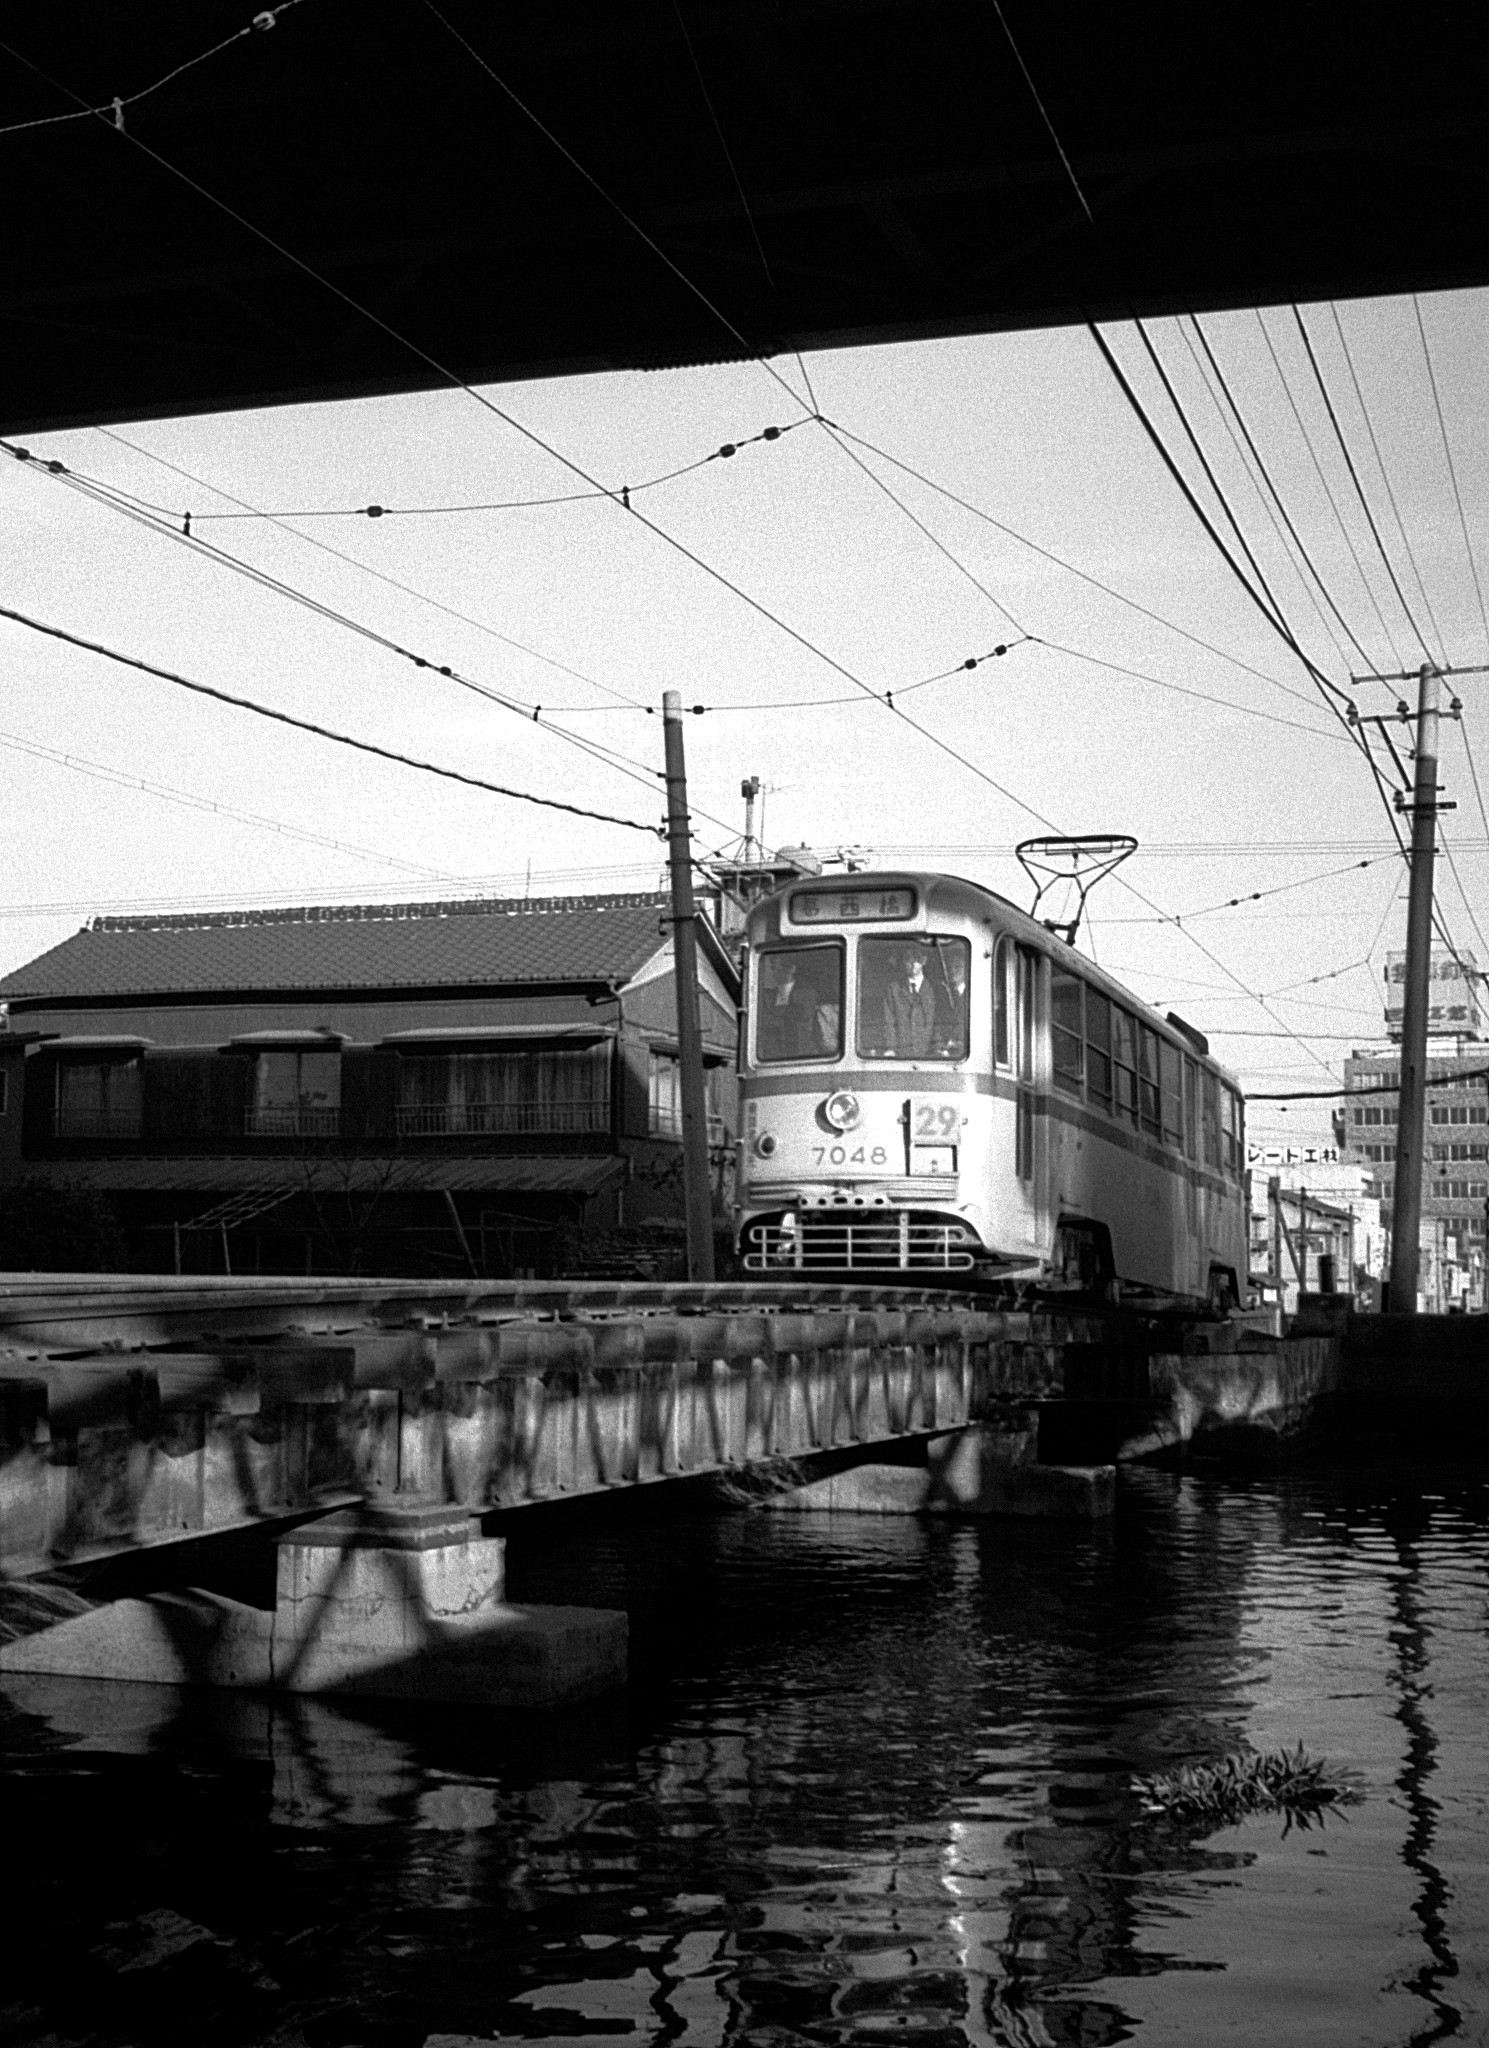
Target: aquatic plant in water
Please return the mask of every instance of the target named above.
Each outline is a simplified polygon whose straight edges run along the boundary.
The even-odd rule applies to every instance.
[[[1186,1765],[1171,1773],[1134,1777],[1133,1786],[1147,1812],[1173,1822],[1222,1826],[1256,1813],[1279,1812],[1285,1817],[1285,1830],[1295,1824],[1306,1829],[1330,1809],[1359,1802],[1363,1795],[1349,1773],[1332,1769],[1326,1760],[1309,1757],[1300,1741],[1295,1750],[1282,1749],[1264,1753],[1247,1749],[1234,1752],[1212,1764]]]

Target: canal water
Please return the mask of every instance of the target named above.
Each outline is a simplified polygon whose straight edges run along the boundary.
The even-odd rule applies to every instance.
[[[511,1597],[626,1607],[637,1675],[628,1697],[541,1718],[364,1709],[43,1679],[5,1681],[0,1722],[8,1892],[0,2044],[255,2042],[286,2048],[544,2041],[721,2048],[724,2043],[1110,2044],[1489,2042],[1489,1485],[1473,1471],[1418,1469],[1236,1479],[1124,1473],[1116,1522],[1100,1528],[746,1512],[568,1527],[553,1513],[508,1531]],[[1132,1791],[1133,1775],[1297,1742],[1357,1775],[1362,1801],[1307,1829],[1262,1816],[1213,1830],[1153,1819]]]

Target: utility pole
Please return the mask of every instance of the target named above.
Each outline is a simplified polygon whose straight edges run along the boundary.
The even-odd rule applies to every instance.
[[[670,881],[682,1120],[682,1139],[689,1281],[714,1280],[713,1221],[702,1047],[698,1008],[696,926],[680,693],[666,690],[663,705]]]
[[[1437,769],[1440,677],[1435,667],[1424,663],[1420,669],[1413,794],[1408,916],[1390,1284],[1390,1311],[1415,1314],[1417,1302],[1426,1091],[1437,796]]]
[[[1425,1119],[1436,816],[1455,805],[1438,802],[1437,768],[1440,682],[1443,676],[1486,673],[1485,665],[1438,666],[1426,662],[1416,671],[1351,676],[1352,683],[1418,680],[1415,759],[1412,796],[1397,795],[1397,809],[1412,813],[1406,964],[1388,1305],[1392,1312],[1415,1314],[1419,1272],[1422,1175],[1425,1158]],[[1394,719],[1376,716],[1362,718],[1351,708],[1352,723],[1377,725],[1399,769],[1402,765],[1388,731],[1392,723],[1411,724],[1410,707],[1400,702]],[[1461,715],[1457,698],[1450,705],[1450,716]]]

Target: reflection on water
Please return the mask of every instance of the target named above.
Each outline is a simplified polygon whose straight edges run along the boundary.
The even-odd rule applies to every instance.
[[[6,2043],[215,2039],[318,2048],[353,2042],[628,2041],[713,2048],[729,2043],[1103,2044],[1125,2040],[1367,2044],[1489,2039],[1489,1764],[1482,1739],[1489,1490],[1476,1481],[1369,1480],[1359,1475],[1238,1485],[1141,1475],[1126,1481],[1116,1527],[1096,1530],[742,1514],[722,1521],[510,1536],[513,1597],[626,1606],[638,1675],[629,1697],[535,1721],[441,1709],[427,1714],[36,1679],[6,1681],[0,1702],[9,1842],[28,1844],[0,2031]],[[1366,1803],[1304,1834],[1257,1818],[1204,1839],[1140,1813],[1131,1774],[1298,1739],[1362,1773]]]

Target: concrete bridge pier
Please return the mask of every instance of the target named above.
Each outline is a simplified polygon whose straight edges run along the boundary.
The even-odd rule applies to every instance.
[[[765,1504],[778,1512],[933,1513],[1096,1520],[1112,1515],[1115,1508],[1115,1465],[1063,1466],[1041,1464],[1038,1459],[1039,1416],[1036,1408],[1014,1409],[924,1440],[913,1447],[913,1461],[862,1462],[774,1497]]]
[[[504,1541],[483,1535],[479,1519],[462,1507],[391,1496],[303,1524],[277,1541],[276,1603],[272,1611],[196,1590],[118,1600],[0,1648],[0,1672],[34,1672],[152,1683],[330,1694],[519,1709],[546,1708],[624,1687],[627,1677],[627,1618],[622,1611],[512,1605],[504,1597]]]

